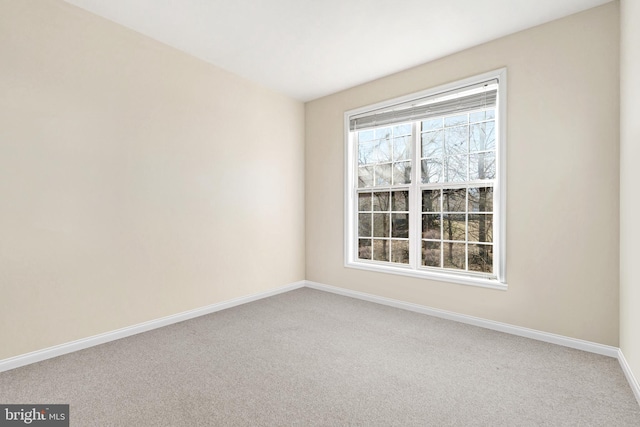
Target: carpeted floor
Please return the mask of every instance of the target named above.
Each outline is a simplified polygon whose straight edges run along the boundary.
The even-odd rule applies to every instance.
[[[640,408],[615,359],[314,290],[304,288],[0,374],[0,403],[69,403],[71,426],[221,426],[225,425],[272,426],[352,425],[371,426],[640,426]]]

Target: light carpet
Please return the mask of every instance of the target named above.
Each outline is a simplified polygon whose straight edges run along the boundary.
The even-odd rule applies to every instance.
[[[616,359],[311,289],[303,288],[0,374],[0,403],[69,403],[71,426],[346,426],[640,426],[640,409]]]

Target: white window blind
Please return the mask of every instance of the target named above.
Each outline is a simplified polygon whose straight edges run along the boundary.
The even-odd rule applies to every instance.
[[[381,109],[367,112],[350,118],[350,130],[354,131],[425,119],[432,117],[443,116],[456,113],[461,113],[484,108],[491,108],[496,106],[498,82],[496,78],[488,81],[422,98],[413,100]]]

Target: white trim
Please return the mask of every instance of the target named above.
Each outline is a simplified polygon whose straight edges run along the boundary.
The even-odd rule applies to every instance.
[[[618,349],[618,360],[628,382],[633,392],[638,404],[640,404],[640,386],[625,358],[621,349]]]
[[[91,347],[144,332],[173,324],[233,307],[293,290],[306,286],[304,281],[300,281],[267,291],[233,299],[149,321],[131,326],[66,343],[2,360],[0,360],[0,372],[9,370]]]
[[[358,261],[354,261],[344,267],[389,274],[394,274],[423,279],[433,280],[453,283],[461,285],[467,285],[507,291],[509,286],[494,279],[487,279],[480,277],[475,277],[471,275],[467,275],[434,271],[429,271],[422,269],[413,269],[399,265],[382,265],[372,262]]]
[[[355,250],[355,242],[357,235],[355,227],[353,204],[357,203],[353,200],[355,196],[353,189],[355,185],[354,168],[351,167],[354,161],[355,152],[355,144],[349,139],[353,138],[353,134],[349,130],[349,115],[347,111],[343,118],[344,122],[343,126],[344,138],[344,160],[343,169],[345,172],[344,189],[344,205],[343,207],[344,221],[343,252],[344,266],[348,267],[354,258]]]
[[[572,348],[606,356],[617,358],[620,350],[615,347],[531,329],[494,321],[415,304],[370,294],[332,286],[306,280],[305,286],[310,288],[385,305],[458,322],[519,336]]]
[[[499,208],[494,210],[496,227],[494,231],[496,233],[494,248],[496,252],[496,257],[499,261],[496,273],[498,280],[506,285],[507,283],[506,260],[506,247],[507,235],[506,231],[507,195],[507,187],[508,183],[507,176],[507,97],[508,88],[507,69],[504,68],[499,71],[499,78],[501,79],[500,88],[498,93],[497,106],[499,113],[497,116],[497,130],[496,137],[498,138],[497,145],[498,150],[496,159],[497,163],[496,171],[497,175],[498,191],[497,195]]]

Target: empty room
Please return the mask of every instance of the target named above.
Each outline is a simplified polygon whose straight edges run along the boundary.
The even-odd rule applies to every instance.
[[[639,0],[237,0],[0,0],[0,426],[344,426],[640,426],[640,274],[637,259],[640,159],[640,21]]]

